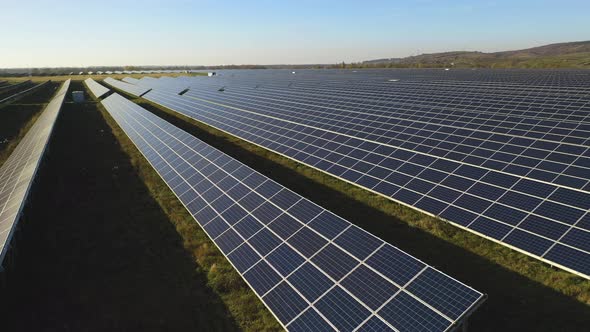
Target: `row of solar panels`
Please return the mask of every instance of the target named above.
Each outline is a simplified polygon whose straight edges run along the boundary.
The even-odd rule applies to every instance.
[[[2,267],[6,255],[10,247],[11,240],[15,231],[20,214],[24,206],[30,189],[43,156],[70,83],[69,79],[64,83],[33,125],[0,169],[0,268]]]
[[[357,85],[347,86],[342,82],[338,88],[326,88],[316,92],[306,85],[323,85],[303,81],[290,88],[257,87],[254,80],[248,80],[249,87],[230,84],[231,76],[223,75],[225,85],[215,83],[218,78],[184,78],[160,80],[138,80],[136,86],[148,91],[144,98],[236,136],[422,211],[446,220],[456,225],[587,278],[590,274],[590,198],[589,192],[590,166],[588,110],[580,108],[576,113],[584,118],[568,126],[566,121],[532,119],[520,114],[534,127],[526,129],[503,120],[492,126],[473,125],[481,112],[432,108],[408,110],[387,98],[390,94],[386,88],[379,92],[382,96],[360,93]],[[188,87],[189,91],[181,96],[160,86],[167,82],[177,90]],[[504,103],[500,100],[485,113],[502,113]],[[438,114],[454,112],[449,122],[444,122]],[[578,98],[585,106],[589,98],[587,94]],[[421,116],[420,121],[410,116],[419,112]],[[560,126],[570,130],[550,131]]]
[[[0,94],[0,104],[15,100],[16,99],[25,95],[49,83],[49,81],[45,81],[47,82],[44,82],[25,87],[21,89],[18,89],[9,94]]]
[[[565,185],[587,184],[583,176],[588,164],[586,148],[590,134],[590,126],[584,121],[590,109],[575,115],[578,123],[577,129],[572,130],[572,125],[555,121],[536,121],[532,123],[530,117],[522,117],[502,118],[501,126],[498,125],[498,115],[491,112],[461,112],[454,115],[451,110],[437,110],[420,111],[418,117],[416,110],[409,111],[398,107],[401,105],[381,96],[379,102],[375,103],[371,98],[377,99],[377,95],[363,95],[362,100],[351,97],[357,92],[345,91],[335,97],[331,95],[305,93],[291,88],[287,92],[276,89],[249,89],[232,85],[230,89],[224,85],[225,102],[247,98],[253,101],[252,105],[258,106],[257,101],[263,102],[269,105],[282,106],[277,100],[300,111],[308,105],[321,106],[328,115],[343,118],[342,125],[349,124],[360,116],[372,116],[372,124],[385,124],[390,127],[395,125],[399,128],[380,128],[380,133],[372,134],[370,138],[389,144],[396,136],[386,136],[396,132],[391,129],[405,129],[398,124],[408,126],[412,133],[399,133],[397,136],[407,137],[424,145],[424,140],[437,133],[443,125],[450,127],[451,133],[443,132],[442,140],[452,134],[454,147],[459,146],[463,151],[454,151],[464,156],[474,151],[473,155],[491,158],[491,161],[505,165],[507,160],[523,154],[522,158],[514,160],[518,166],[509,171],[522,173],[531,163],[543,172],[530,175],[544,181],[552,181]],[[202,80],[186,95],[209,97],[198,93],[213,93],[219,90],[221,83],[202,84],[216,80]],[[502,152],[508,155],[492,155],[490,151],[498,150],[498,144],[502,144]],[[582,155],[571,167],[567,167],[567,161],[578,155]],[[397,106],[395,117],[385,112],[393,106]],[[338,110],[326,110],[327,106],[339,103]],[[322,119],[315,114],[316,123],[322,123],[327,117],[325,113]],[[139,84],[149,87],[153,80],[141,84],[142,79]],[[522,139],[509,141],[513,136],[521,136]],[[584,106],[584,102],[579,101],[574,107]],[[491,142],[489,146],[481,146],[487,141]],[[548,161],[540,162],[542,157],[547,157]],[[492,115],[496,125],[490,123]],[[189,82],[182,82],[183,89]],[[336,112],[341,108],[348,112]],[[476,135],[469,136],[471,132],[476,132]],[[551,109],[551,114],[559,113]],[[527,119],[528,125],[522,124]],[[448,152],[451,147],[444,147]],[[475,123],[480,128],[474,128]],[[345,123],[346,118],[351,119]],[[563,171],[563,176],[558,175]]]
[[[327,82],[351,82],[349,83],[383,81],[392,79],[437,82],[462,83],[466,86],[477,85],[482,85],[512,87],[545,87],[550,89],[565,88],[572,90],[579,88],[587,89],[590,78],[590,74],[586,69],[568,70],[518,70],[512,69],[508,70],[496,69],[454,69],[448,71],[441,69],[386,69],[380,70],[376,69],[368,70],[311,70],[305,69],[291,70],[287,69],[277,70],[244,70],[240,69],[230,70],[217,70],[217,75],[236,78],[249,78],[253,81],[258,82],[264,80],[271,82],[308,80],[320,84]]]
[[[569,95],[569,89],[564,92],[536,88],[532,91],[527,91],[521,87],[509,90],[501,90],[487,86],[478,87],[474,82],[467,87],[455,84],[432,84],[421,81],[400,81],[393,84],[386,81],[372,82],[364,82],[359,85],[339,82],[322,84],[289,80],[281,83],[259,82],[251,80],[235,80],[231,77],[221,75],[212,79],[188,78],[150,80],[147,84],[158,82],[183,82],[185,87],[191,84],[196,90],[213,92],[223,88],[227,92],[237,93],[241,91],[251,93],[253,89],[260,93],[283,96],[290,94],[304,99],[301,104],[307,99],[332,104],[337,101],[340,107],[364,106],[363,112],[398,118],[422,115],[436,115],[440,121],[446,120],[441,114],[445,115],[464,126],[462,119],[467,119],[471,126],[478,125],[491,125],[506,130],[518,130],[517,136],[530,134],[532,138],[553,140],[565,138],[567,143],[578,144],[584,143],[572,138],[577,137],[587,139],[588,123],[587,115],[590,110],[587,90],[578,89],[581,94],[574,97]],[[391,107],[395,107],[396,114],[391,114]],[[558,129],[567,130],[564,136]],[[538,133],[545,133],[548,137],[541,137]],[[413,122],[417,119],[409,117]]]
[[[36,84],[29,80],[13,84],[7,84],[3,86],[0,86],[0,103],[4,103],[12,100],[33,90],[48,82],[40,83]]]
[[[94,98],[99,99],[110,91],[109,89],[97,83],[97,82],[90,78],[89,78],[84,81],[84,82],[87,87],[90,91],[94,97]]]
[[[29,80],[12,84],[11,84],[5,81],[3,82],[5,83],[0,86],[0,93],[3,93],[7,91],[12,91],[10,90],[25,86],[30,86],[32,85],[32,81]]]
[[[306,117],[310,125],[321,125],[325,128],[342,132],[342,127],[349,125],[347,133],[356,136],[366,135],[362,137],[383,144],[395,145],[460,161],[469,158],[467,163],[480,165],[508,173],[527,176],[543,181],[580,189],[587,188],[588,180],[583,177],[588,165],[587,138],[583,138],[578,144],[560,141],[566,137],[585,136],[585,130],[578,130],[579,133],[570,133],[550,136],[546,135],[541,139],[527,137],[526,133],[537,134],[533,129],[518,136],[514,128],[499,127],[477,128],[470,127],[468,122],[461,123],[454,118],[445,123],[437,119],[436,114],[411,118],[396,118],[365,113],[356,117],[358,123],[353,123],[355,117],[337,112],[328,110],[324,112],[307,112]],[[279,113],[276,109],[284,100],[278,101],[276,96],[268,97],[247,96],[252,104],[261,108],[265,115],[275,116]],[[231,105],[239,104],[245,97],[227,90],[222,101]],[[306,107],[303,105],[293,105],[294,101],[289,101],[292,113]],[[212,96],[191,91],[186,95],[205,98]],[[327,121],[332,116],[332,121],[322,125],[321,120]],[[538,173],[531,172],[533,167]],[[370,127],[381,124],[378,128]]]
[[[105,83],[111,86],[126,92],[137,97],[139,97],[143,95],[151,90],[150,88],[144,88],[140,86],[126,82],[121,81],[113,79],[109,77],[104,80]]]
[[[294,96],[257,91],[251,92],[236,92],[226,89],[223,94],[192,90],[187,91],[186,95],[239,108],[255,108],[254,113],[288,120],[365,139],[377,143],[395,146],[473,164],[516,175],[523,175],[542,181],[579,189],[588,189],[590,180],[584,177],[590,165],[590,153],[587,148],[590,130],[579,129],[574,132],[568,132],[557,134],[540,134],[532,129],[517,136],[517,131],[522,129],[493,126],[473,128],[473,121],[460,117],[449,118],[448,114],[440,117],[435,114],[423,114],[412,116],[395,117],[374,112],[377,107],[366,103],[334,109],[329,105],[335,105],[338,101],[330,98],[320,101],[298,95]],[[567,137],[575,138],[577,134],[580,138],[577,144],[562,141]],[[359,108],[372,108],[373,112],[359,112]],[[531,136],[533,135],[543,135],[542,140]],[[545,129],[539,126],[539,130]]]
[[[143,74],[186,74],[206,71],[202,69],[164,70],[120,70],[114,71],[110,70],[106,71],[70,71],[64,71],[63,69],[53,68],[45,68],[38,72],[33,72],[30,68],[23,71],[17,71],[9,70],[0,76],[28,77],[33,76],[56,76],[67,75],[71,76],[76,75],[111,75],[115,74],[119,75],[124,74],[132,75]],[[0,87],[2,84],[0,81]]]
[[[266,88],[258,87],[256,92],[262,95],[275,96],[280,93],[303,98],[299,103],[304,103],[309,100],[332,104],[335,100],[351,111],[357,111],[395,118],[417,117],[428,114],[441,121],[455,120],[455,126],[465,126],[465,120],[471,120],[471,126],[479,125],[504,128],[508,130],[520,130],[515,134],[546,139],[540,135],[532,135],[529,130],[535,133],[545,133],[547,139],[556,140],[552,135],[572,136],[587,139],[586,135],[578,135],[580,130],[589,130],[586,126],[579,127],[580,122],[587,121],[586,115],[590,108],[585,102],[564,97],[560,100],[555,96],[544,96],[536,98],[529,96],[514,96],[503,100],[498,98],[499,91],[494,91],[494,94],[475,93],[471,96],[467,95],[457,96],[451,91],[459,87],[452,86],[444,91],[436,91],[427,87],[422,83],[414,89],[403,89],[410,84],[406,82],[397,84],[395,89],[389,88],[386,94],[376,89],[364,91],[360,88],[339,89],[334,87],[325,88],[292,86]],[[236,94],[243,93],[253,93],[250,86],[229,86],[204,82],[200,91],[210,87],[211,93],[223,86],[225,90]],[[577,144],[584,143],[570,138],[565,143]],[[391,107],[395,107],[396,113],[391,115]],[[568,131],[566,135],[557,129]],[[326,99],[317,99],[323,95]]]
[[[350,103],[362,103],[365,107],[364,112],[374,113],[378,111],[386,112],[391,109],[382,106],[395,106],[397,118],[412,110],[418,114],[436,114],[440,113],[452,115],[457,114],[463,118],[499,121],[503,124],[538,125],[549,131],[555,127],[571,130],[571,122],[588,121],[586,116],[589,110],[587,89],[578,89],[579,94],[572,96],[570,90],[560,91],[534,88],[527,90],[521,87],[506,89],[502,87],[478,86],[475,82],[466,87],[460,84],[450,83],[446,84],[409,80],[392,83],[385,81],[365,82],[361,84],[341,82],[320,84],[306,81],[286,81],[281,83],[236,79],[225,76],[219,76],[208,80],[193,78],[187,80],[200,90],[216,91],[222,86],[228,91],[253,90],[261,90],[267,93],[283,90],[309,98],[315,95],[324,98],[336,98],[345,106]],[[556,120],[546,123],[532,120]],[[559,133],[553,129],[552,134]],[[519,128],[526,132],[525,128]]]
[[[453,328],[485,298],[483,294],[461,283],[342,219],[156,116],[117,94],[113,94],[102,101],[103,105],[160,175],[225,256],[286,329],[294,331],[318,330],[380,330],[405,331],[414,330],[445,331]],[[114,82],[113,87],[127,86]]]

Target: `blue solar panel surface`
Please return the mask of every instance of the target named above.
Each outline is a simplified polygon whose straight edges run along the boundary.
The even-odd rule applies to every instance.
[[[459,282],[311,202],[120,96],[113,94],[101,102],[104,106],[244,279],[283,325],[291,331],[318,330],[348,330],[382,327],[403,330],[408,326],[427,328],[432,331],[445,331],[451,329],[483,300],[483,294]]]
[[[147,88],[146,88],[133,84],[113,79],[114,78],[108,77],[104,79],[104,83],[133,95],[137,97],[139,97],[151,90]]]
[[[130,77],[126,77],[121,80],[124,82],[133,84],[137,84],[139,81],[138,79]]]
[[[33,91],[48,83],[48,81],[43,82],[34,84],[30,80],[28,81],[12,84],[8,84],[4,86],[0,85],[0,104],[11,101],[17,98]]]
[[[44,153],[70,83],[68,79],[47,106],[9,157],[0,168],[0,271],[1,269],[22,210],[25,204],[26,200]]]
[[[163,76],[157,79],[150,77],[144,77],[137,82],[136,84],[143,87],[150,88],[156,88],[159,90],[173,93],[178,94],[186,90],[190,81]]]
[[[84,82],[91,92],[95,98],[100,98],[109,92],[110,90],[107,88],[98,83],[91,78],[87,78]]]
[[[299,71],[294,74],[287,71],[228,71],[214,77],[177,78],[188,85],[190,90],[181,96],[156,88],[143,97],[149,100],[214,127],[402,203],[587,278],[590,274],[590,213],[590,74],[583,71],[447,71],[370,71]]]

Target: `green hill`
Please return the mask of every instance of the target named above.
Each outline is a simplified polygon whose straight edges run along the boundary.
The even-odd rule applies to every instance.
[[[475,51],[471,52],[459,51],[425,54],[403,58],[381,59],[366,61],[358,64],[362,67],[440,67],[495,68],[590,68],[590,41],[574,42],[551,44],[527,49],[487,53]]]

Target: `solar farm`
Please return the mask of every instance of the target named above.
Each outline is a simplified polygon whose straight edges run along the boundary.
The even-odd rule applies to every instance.
[[[122,78],[82,78],[60,81],[0,80],[0,148],[0,276],[1,319],[17,330],[48,330],[67,321],[66,330],[224,330],[355,331],[582,331],[590,325],[590,77],[588,70],[527,70],[445,69],[273,70],[221,70],[212,75],[145,75],[130,72]],[[72,91],[83,91],[86,101],[73,101]]]

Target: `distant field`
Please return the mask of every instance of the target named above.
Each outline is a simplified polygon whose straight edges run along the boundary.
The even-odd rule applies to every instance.
[[[447,67],[460,68],[485,68],[508,69],[554,69],[558,68],[565,69],[590,69],[590,52],[585,53],[569,54],[556,56],[536,57],[526,57],[498,58],[482,56],[475,54],[448,56],[434,56],[424,55],[414,58],[407,59],[400,63],[390,63],[386,62],[378,63],[359,63],[345,64],[343,68],[443,68]]]
[[[356,64],[352,64],[348,66],[370,67],[426,68],[433,67],[476,68],[576,68],[583,69],[590,68],[590,41],[575,42],[551,44],[520,50],[487,53],[467,51],[456,51],[426,54],[396,59],[389,59],[371,60]]]

